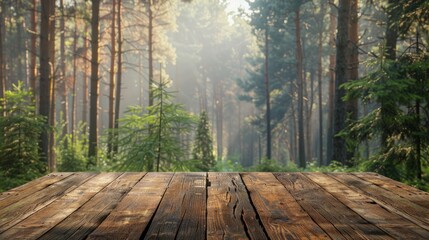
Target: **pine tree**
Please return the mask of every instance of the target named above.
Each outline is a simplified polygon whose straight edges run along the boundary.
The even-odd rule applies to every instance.
[[[118,153],[117,158],[120,170],[135,171],[173,171],[179,169],[183,162],[186,147],[180,142],[181,136],[189,134],[193,126],[194,122],[190,114],[184,110],[182,105],[173,103],[173,96],[166,88],[166,83],[162,83],[154,87],[154,106],[148,106],[145,110],[140,107],[130,107],[123,118],[119,119],[120,125],[117,131],[118,137]]]
[[[0,189],[7,188],[22,184],[26,182],[42,175],[46,172],[46,165],[39,157],[39,151],[37,142],[42,132],[46,132],[43,117],[35,114],[35,105],[33,97],[29,90],[24,90],[24,86],[21,82],[17,85],[13,85],[13,90],[6,91],[5,96],[7,100],[5,108],[0,107],[0,110],[6,112],[5,116],[0,117]]]
[[[208,117],[207,113],[204,111],[200,114],[200,118],[198,123],[194,146],[192,155],[194,160],[198,161],[196,168],[202,171],[209,171],[211,167],[215,166],[215,158],[213,152],[213,144],[212,139],[210,133],[210,129]]]

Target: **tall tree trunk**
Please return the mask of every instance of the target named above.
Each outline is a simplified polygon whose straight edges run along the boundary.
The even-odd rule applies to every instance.
[[[242,129],[241,130],[242,126],[241,120],[242,122],[241,111],[242,113],[241,101],[239,101],[238,104],[238,127],[237,125],[238,130],[237,137],[238,135],[239,148],[239,152],[238,150],[239,156],[239,162],[243,164],[243,146]]]
[[[143,62],[144,60],[142,54],[140,54],[138,58],[138,72],[140,80],[139,81],[139,106],[143,107],[144,103],[144,86],[143,81],[144,83],[144,78],[143,74],[144,72],[143,67],[144,69]],[[116,113],[115,114],[116,116]]]
[[[393,0],[388,0],[387,17],[387,25],[385,37],[386,39],[386,58],[389,60],[395,60],[396,58],[397,39],[398,37],[398,23],[397,21],[399,16],[398,15],[398,8],[396,7],[397,3],[397,1]]]
[[[417,177],[417,179],[422,180],[422,167],[421,163],[422,147],[422,141],[421,136],[417,134],[415,137],[416,155],[415,159],[413,162],[413,168],[412,170],[415,175],[411,177]],[[422,124],[420,111],[421,105],[420,99],[416,99],[415,105],[416,125],[420,128]],[[420,44],[419,40],[420,36],[420,30],[418,25],[416,32],[416,54],[419,55],[420,53]],[[422,80],[418,78],[419,89],[424,89],[424,85]]]
[[[305,135],[306,145],[305,143],[306,157],[310,160],[312,160],[313,156],[313,145],[312,138],[313,130],[312,121],[313,117],[314,95],[314,90],[315,72],[314,68],[311,68],[309,73],[310,79],[310,87],[308,90],[307,83],[307,78],[305,77],[307,72],[304,68],[304,72],[303,70],[304,75],[303,79],[305,95],[304,99],[308,99],[305,101],[306,117],[304,122],[305,124]],[[309,97],[308,95],[308,91],[310,91]],[[305,55],[304,54],[303,59],[305,59]],[[305,50],[302,51],[305,52]]]
[[[268,22],[267,20],[267,25],[265,31],[265,50],[264,55],[265,53],[264,70],[265,94],[266,102],[266,135],[267,133],[266,140],[266,157],[267,159],[271,159],[271,146],[272,148],[271,139],[271,117],[270,96],[270,85],[268,68],[269,60],[269,40],[268,36],[269,32]]]
[[[56,141],[56,131],[55,133],[56,125],[56,80],[55,45],[56,22],[55,9],[55,1],[51,1],[50,12],[49,38],[50,44],[49,55],[50,53],[50,68],[51,74],[50,76],[51,80],[50,82],[51,86],[50,91],[51,89],[50,109],[49,120],[51,129],[49,139],[49,157],[50,161],[49,168],[51,172],[56,172],[56,155],[55,151]]]
[[[99,96],[99,78],[98,74],[99,62],[99,57],[98,53],[99,47],[99,20],[100,4],[100,0],[92,0],[92,8],[91,31],[91,83],[90,106],[90,114],[89,137],[89,144],[88,157],[90,158],[88,166],[96,166],[97,157],[98,139],[98,118]]]
[[[321,8],[320,13],[319,25],[320,27],[319,31],[318,48],[318,76],[317,74],[318,80],[318,96],[319,130],[319,134],[318,139],[319,143],[318,148],[319,146],[318,153],[318,166],[322,166],[324,162],[323,153],[323,114],[322,91],[322,81],[323,71],[322,62],[323,40],[324,23],[325,9],[325,2],[322,2],[320,8]]]
[[[293,148],[291,152],[292,159],[295,164],[299,166],[298,149],[298,129],[296,107],[295,108],[296,104],[295,96],[297,91],[295,85],[296,84],[291,84],[290,87],[290,95],[292,96],[291,115],[291,128],[290,132],[291,138],[291,144]]]
[[[44,117],[44,122],[47,128],[49,125],[50,101],[51,92],[50,63],[50,41],[49,36],[50,14],[51,0],[47,0],[45,1],[41,1],[41,16],[40,39],[40,69],[39,94],[40,98],[39,105],[39,114]],[[42,131],[41,138],[39,143],[41,152],[41,158],[46,160],[48,167],[50,166],[49,153],[49,135],[47,131]]]
[[[398,12],[397,1],[393,0],[388,0],[387,15],[387,25],[385,37],[386,39],[386,56],[385,54],[386,60],[392,61],[396,60],[396,53],[398,33],[398,25],[397,21],[398,17]],[[390,144],[388,144],[388,139],[390,135],[391,131],[391,127],[388,120],[391,116],[391,109],[394,109],[395,106],[392,106],[381,99],[381,104],[380,109],[382,126],[381,143],[382,151],[386,152],[390,149]]]
[[[16,14],[16,26],[17,36],[15,44],[16,44],[16,51],[17,49],[16,55],[13,55],[16,60],[16,66],[17,78],[13,81],[18,84],[18,81],[22,81],[24,83],[27,78],[26,77],[25,72],[26,74],[25,67],[25,54],[26,48],[25,39],[23,34],[25,30],[25,24],[24,19],[22,15],[22,8],[23,10],[22,1],[17,0],[19,1],[16,1],[16,9],[17,7]]]
[[[88,84],[89,86],[88,79],[88,52],[89,48],[88,35],[88,25],[85,24],[84,33],[85,39],[84,37],[83,56],[83,68],[84,66],[83,75],[83,96],[82,117],[82,122],[87,125],[88,125],[88,119],[89,99],[89,89]],[[88,126],[85,126],[84,131],[85,134],[87,131]]]
[[[118,0],[117,5],[118,9],[117,14],[117,19],[118,35],[117,40],[118,48],[117,55],[118,53],[117,66],[117,79],[115,103],[115,129],[116,131],[119,127],[120,105],[121,96],[122,76],[122,21],[121,23],[122,16],[122,12],[121,10],[122,0]],[[115,143],[113,150],[116,154],[118,151],[118,145]],[[114,136],[116,142],[117,135]],[[115,130],[115,134],[117,134],[116,132]]]
[[[60,0],[60,9],[61,13],[60,24],[60,69],[61,67],[60,74],[61,74],[60,78],[62,82],[62,111],[64,123],[63,130],[63,136],[69,133],[69,126],[68,113],[69,115],[68,106],[68,90],[66,78],[65,47],[65,21],[64,4],[64,0]]]
[[[14,68],[16,64],[15,60],[17,55],[16,48],[11,48],[9,49],[7,48],[3,50],[4,58],[5,59],[10,59],[12,55],[13,56],[15,57],[9,61],[5,61],[3,62],[4,66],[5,81],[6,85],[5,87],[6,89],[10,89],[12,88],[12,84],[14,84],[16,79],[17,79],[16,74],[16,72]],[[6,33],[14,31],[13,29],[14,25],[13,17],[8,17],[6,18],[8,12],[7,3],[8,2],[4,3],[4,11],[3,16],[5,19],[4,18],[3,43],[7,47],[12,39],[6,38]],[[8,23],[6,23],[6,20],[8,20]],[[1,1],[4,2],[6,1]]]
[[[359,46],[358,10],[359,0],[351,0],[350,12],[349,46],[350,53],[349,56],[349,66],[348,68],[350,72],[349,75],[349,81],[353,80],[357,80],[359,77],[359,54],[358,50],[359,50],[358,44]],[[346,107],[347,115],[351,121],[356,121],[358,118],[358,99],[351,99],[346,103]],[[355,150],[351,149],[347,149],[346,165],[351,166],[354,164],[350,161],[353,159]]]
[[[303,61],[301,39],[300,15],[300,6],[295,11],[295,26],[296,48],[296,67],[297,75],[298,97],[298,147],[299,167],[306,168],[305,144],[304,123],[304,110],[303,87],[304,86],[303,79]]]
[[[339,86],[345,83],[350,79],[350,71],[348,71],[350,50],[349,49],[349,34],[350,4],[350,0],[343,0],[339,2],[339,11],[337,27],[336,62],[336,69],[335,100],[334,123],[334,135],[336,135],[346,127],[346,118],[347,114],[346,103],[342,100],[345,95],[345,90]],[[334,144],[333,159],[342,163],[343,164],[347,164],[347,146],[344,138],[338,136],[334,136]]]
[[[73,18],[74,24],[75,24],[73,34],[73,75],[72,79],[73,79],[72,100],[72,105],[71,114],[72,112],[71,123],[72,143],[75,144],[76,136],[75,137],[76,132],[76,128],[77,102],[77,52],[77,45],[78,41],[77,26],[78,22],[77,21],[77,15],[75,11]],[[77,8],[77,4],[76,0],[74,0],[74,5],[75,9]]]
[[[214,91],[215,105],[216,111],[215,109],[216,123],[216,129],[217,149],[217,156],[218,160],[222,160],[223,154],[223,92],[222,88],[223,84],[221,79],[218,79],[218,81],[214,81],[213,84]]]
[[[149,70],[148,68],[149,74],[149,106],[152,106],[154,102],[154,98],[153,91],[154,91],[153,87],[154,83],[153,74],[153,49],[154,45],[153,38],[153,19],[152,4],[152,0],[148,0],[147,2],[148,20],[149,21],[148,28],[148,60]]]
[[[116,0],[112,0],[112,11],[111,34],[111,47],[110,66],[110,70],[109,74],[110,82],[109,102],[108,123],[108,128],[111,130],[108,134],[108,156],[111,157],[112,151],[113,134],[111,131],[114,127],[115,113],[114,114],[115,105],[114,107],[115,101],[115,68],[116,46],[116,38],[115,27],[116,21],[115,23],[116,17]]]
[[[160,166],[161,157],[162,149],[161,142],[163,141],[162,136],[162,130],[163,126],[162,123],[164,112],[163,105],[164,107],[163,98],[163,89],[162,70],[162,64],[160,67],[160,78],[159,82],[160,94],[160,99],[159,105],[160,107],[159,116],[158,135],[157,157],[156,166],[156,172],[159,172]]]
[[[207,79],[205,69],[204,67],[202,74],[203,74],[202,79],[203,79],[202,96],[202,101],[203,111],[208,111],[208,104],[207,87]]]
[[[31,29],[30,56],[30,64],[29,68],[30,80],[30,85],[33,96],[37,103],[36,84],[37,72],[36,59],[37,55],[36,54],[36,49],[37,27],[37,0],[32,0],[32,6],[33,4],[31,14]]]
[[[149,0],[147,1],[148,23],[148,64],[149,70],[148,68],[149,76],[149,84],[148,88],[149,92],[149,106],[153,106],[154,102],[154,76],[153,55],[154,49],[153,32],[154,28],[153,24],[154,20],[153,12],[152,10],[153,0]],[[148,171],[152,171],[154,169],[154,165],[153,161],[149,160],[147,163],[147,169]],[[152,126],[149,126],[149,131],[152,131]]]
[[[290,147],[289,152],[290,158],[292,162],[297,163],[296,152],[296,133],[295,128],[296,130],[295,111],[293,105],[292,106],[292,111],[289,122],[289,137]]]
[[[5,24],[4,18],[3,13],[4,15],[5,4],[3,1],[1,5],[0,18],[0,99],[4,99],[0,101],[0,107],[3,109],[0,114],[0,116],[4,116],[5,114],[4,108],[5,106],[5,100],[4,102],[5,94],[5,85],[6,87],[5,80],[5,74],[4,61],[3,50],[4,36],[3,36]]]
[[[326,142],[327,147],[326,156],[326,160],[323,165],[328,165],[331,163],[333,156],[333,148],[334,126],[334,111],[335,89],[335,70],[336,58],[335,51],[331,50],[329,57],[329,73],[328,106],[328,112]],[[335,39],[337,13],[337,9],[335,8],[334,3],[330,1],[330,12],[329,35],[329,43],[330,49],[335,49],[336,46]]]

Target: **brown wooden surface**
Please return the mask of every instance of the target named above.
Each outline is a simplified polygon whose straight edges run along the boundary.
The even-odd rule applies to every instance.
[[[192,240],[207,239],[422,239],[429,239],[429,194],[382,176],[372,173],[54,173],[46,176],[14,189],[0,194],[0,239],[188,239]]]

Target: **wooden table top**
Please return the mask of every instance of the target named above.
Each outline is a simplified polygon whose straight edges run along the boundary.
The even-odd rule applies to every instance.
[[[370,173],[213,173],[56,173],[45,176],[22,186],[0,194],[0,239],[186,239],[193,240],[206,239],[385,239],[429,239],[429,194],[382,176]]]

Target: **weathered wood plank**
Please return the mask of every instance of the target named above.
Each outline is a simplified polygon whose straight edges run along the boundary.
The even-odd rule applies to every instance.
[[[333,177],[344,184],[348,186],[352,189],[358,192],[367,196],[380,205],[384,207],[390,211],[394,212],[408,219],[414,223],[426,229],[428,228],[429,224],[429,209],[423,207],[397,195],[385,189],[375,185],[356,176],[351,174],[339,173],[329,173],[328,175]]]
[[[92,198],[92,197],[115,179],[121,175],[118,173],[109,173],[107,174],[100,174],[90,179],[79,186],[77,188],[56,200],[49,205],[33,214],[6,231],[0,234],[0,239],[36,239],[52,228],[71,214]]]
[[[301,207],[292,196],[278,180],[270,173],[242,173],[241,176],[250,194],[251,199],[258,213],[268,235],[272,239],[329,239],[325,232],[321,229]]]
[[[60,181],[69,176],[73,173],[53,173],[48,175],[47,175],[27,183],[23,185],[13,189],[7,191],[0,194],[0,209],[1,209],[20,200],[51,185],[59,181]]]
[[[300,173],[279,173],[275,175],[286,188],[310,216],[314,218],[319,217],[323,224],[321,227],[325,226],[334,225],[337,231],[331,228],[326,228],[325,231],[333,238],[338,238],[338,231],[347,239],[392,239],[389,235],[375,226],[363,219],[356,213],[340,202],[334,197],[319,186]],[[324,217],[320,218],[319,214]]]
[[[374,173],[353,173],[357,176],[378,186],[383,188],[404,198],[412,202],[422,206],[429,209],[429,193],[419,190],[415,188],[399,182],[378,174]]]
[[[148,230],[145,234],[144,239],[204,239],[206,236],[206,173],[176,173],[173,178],[156,212],[152,222]]]
[[[82,183],[86,181],[95,175],[94,173],[76,173],[67,178],[66,178],[61,181],[57,182],[38,192],[28,196],[23,199],[0,210],[0,234],[12,226],[51,203],[65,194],[73,190]]]
[[[403,217],[391,212],[379,205],[369,198],[350,189],[350,188],[334,179],[322,173],[303,173],[309,178],[335,197],[348,207],[357,213],[363,218],[382,229],[396,239],[429,239],[429,231],[426,230],[416,225]]]
[[[208,188],[207,209],[207,239],[247,239],[247,238],[259,240],[268,239],[251,203],[245,187],[238,173],[208,173],[208,179],[210,183]]]
[[[91,200],[86,203],[53,228],[52,228],[38,239],[83,239],[90,234],[93,230],[97,228],[98,226],[115,207],[122,198],[144,175],[144,173],[124,173],[113,181],[101,191],[91,198]]]
[[[133,188],[121,201],[105,220],[100,224],[96,230],[89,235],[87,239],[110,239],[114,240],[127,239],[139,239],[142,234],[147,227],[155,212],[172,178],[173,173],[147,173],[142,180],[136,184]]]

